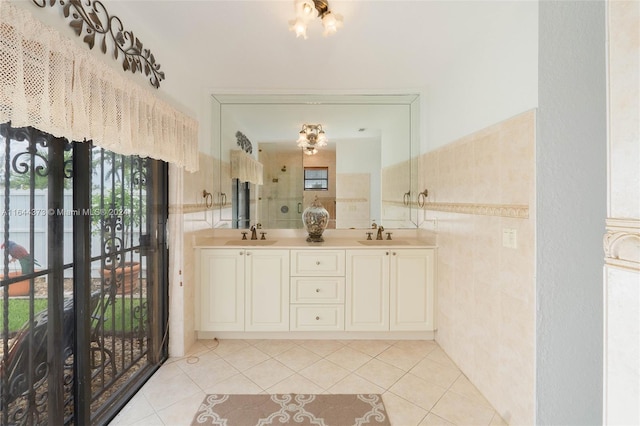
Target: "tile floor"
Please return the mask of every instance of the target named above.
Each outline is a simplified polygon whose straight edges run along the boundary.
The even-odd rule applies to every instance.
[[[169,359],[144,386],[114,420],[110,425],[189,425],[206,393],[381,393],[393,426],[453,425],[506,425],[500,416],[434,341],[329,340],[202,340],[197,342],[186,357]]]

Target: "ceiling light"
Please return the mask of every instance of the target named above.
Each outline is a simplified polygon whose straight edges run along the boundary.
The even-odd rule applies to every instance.
[[[297,37],[307,38],[306,34],[307,26],[314,18],[319,17],[324,28],[323,35],[327,36],[336,32],[338,28],[342,28],[343,21],[341,16],[332,12],[329,8],[327,0],[294,0],[296,19],[290,21],[290,30],[295,32]]]
[[[301,131],[299,132],[299,136],[297,140],[297,146],[303,149],[304,153],[308,155],[312,155],[317,153],[319,148],[327,145],[328,140],[321,124],[303,124]]]

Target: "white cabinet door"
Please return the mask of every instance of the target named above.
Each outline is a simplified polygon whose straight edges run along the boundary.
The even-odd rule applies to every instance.
[[[380,331],[389,330],[389,251],[382,249],[364,249],[360,250],[346,250],[346,301],[345,329],[349,331]]]
[[[200,295],[199,305],[200,309],[200,331],[244,331],[244,302],[245,298],[244,277],[244,249],[202,249],[198,259]]]
[[[245,257],[245,280],[246,298],[245,331],[289,331],[289,250],[277,250],[265,249],[263,250],[247,250]]]
[[[434,249],[392,249],[390,257],[390,330],[434,330]]]

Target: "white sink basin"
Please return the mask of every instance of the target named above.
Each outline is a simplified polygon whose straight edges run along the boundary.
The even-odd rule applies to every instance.
[[[225,245],[232,246],[266,246],[271,245],[276,243],[276,240],[230,240],[225,243]]]
[[[400,240],[361,240],[357,242],[362,245],[377,246],[386,246],[405,245],[409,245],[410,243],[406,241]]]

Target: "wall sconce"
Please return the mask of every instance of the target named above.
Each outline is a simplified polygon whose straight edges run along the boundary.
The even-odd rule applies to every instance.
[[[290,31],[294,31],[297,37],[307,38],[307,31],[308,23],[317,17],[321,19],[322,24],[324,28],[323,35],[327,36],[335,33],[343,24],[343,17],[330,11],[327,0],[294,0],[296,19],[290,21]]]

